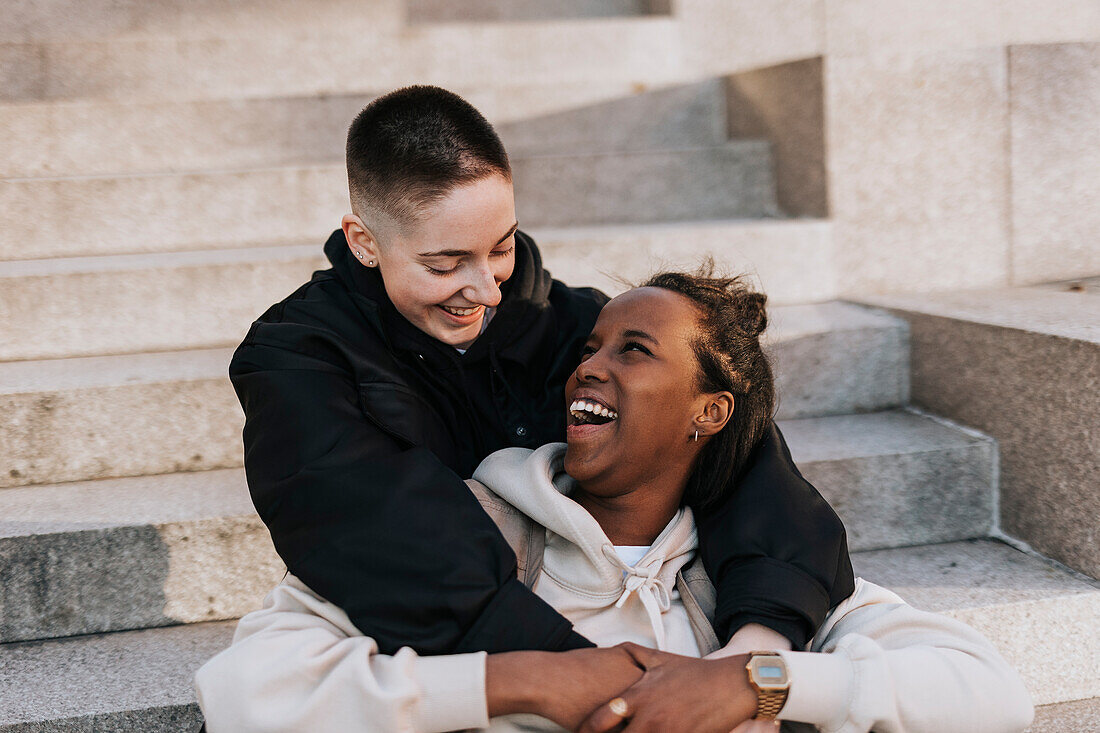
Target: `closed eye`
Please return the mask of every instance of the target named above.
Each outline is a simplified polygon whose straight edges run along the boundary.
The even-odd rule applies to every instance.
[[[624,352],[636,350],[648,355],[652,356],[652,352],[648,348],[636,341],[628,341],[623,344],[621,351]]]

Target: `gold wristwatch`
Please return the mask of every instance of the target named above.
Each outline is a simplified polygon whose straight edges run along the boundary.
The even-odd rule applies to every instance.
[[[781,656],[772,651],[755,651],[750,653],[749,661],[746,667],[749,681],[757,694],[757,710],[753,719],[762,720],[774,720],[786,702],[790,686],[790,682],[784,660]]]

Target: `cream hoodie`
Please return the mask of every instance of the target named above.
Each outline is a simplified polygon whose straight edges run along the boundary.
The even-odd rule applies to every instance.
[[[389,731],[423,732],[490,728],[494,731],[561,730],[538,716],[487,717],[484,653],[421,657],[406,647],[393,656],[379,654],[373,639],[361,635],[344,613],[290,575],[266,597],[263,608],[241,619],[232,646],[209,661],[196,673],[196,688],[210,733],[346,732]],[[829,733],[875,730],[890,733],[1008,732],[1025,730],[1033,715],[1028,695],[1018,676],[982,636],[958,621],[911,608],[891,592],[857,578],[855,592],[830,613],[805,652],[782,651],[793,683],[780,719],[810,723]],[[713,651],[694,635],[675,585],[676,572],[693,559],[696,537],[690,510],[680,510],[634,569],[623,567],[597,522],[566,495],[573,482],[560,470],[564,444],[551,444],[534,451],[512,448],[488,456],[474,475],[494,493],[547,528],[543,565],[534,589],[601,647],[627,640],[684,654]]]

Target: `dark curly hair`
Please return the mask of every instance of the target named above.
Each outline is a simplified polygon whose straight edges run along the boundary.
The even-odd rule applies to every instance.
[[[776,397],[773,373],[761,346],[760,337],[767,325],[766,296],[751,289],[744,276],[725,277],[716,275],[713,259],[708,258],[696,273],[664,272],[651,277],[641,286],[663,288],[690,299],[699,311],[699,335],[692,345],[698,365],[697,386],[701,392],[729,391],[734,397],[733,413],[724,428],[712,438],[700,454],[685,491],[683,503],[703,509],[725,496],[734,486],[751,453],[764,434],[774,414]]]

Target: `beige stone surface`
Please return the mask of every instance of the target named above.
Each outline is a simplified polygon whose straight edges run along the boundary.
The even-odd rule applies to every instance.
[[[641,226],[617,226],[532,230],[546,265],[555,277],[571,285],[597,287],[611,294],[621,292],[627,286],[621,281],[638,282],[662,268],[696,268],[705,256],[712,255],[720,266],[732,273],[749,273],[768,296],[770,305],[818,302],[834,299],[838,292],[830,222],[825,221],[777,220],[767,221],[734,220],[730,221],[666,223]]]
[[[249,100],[224,100],[171,103],[85,102],[24,103],[0,106],[0,121],[10,145],[0,162],[0,178],[72,176],[162,172],[192,172],[198,170],[336,162],[343,161],[346,130],[357,112],[372,98],[368,95],[337,95],[314,98],[299,97]]]
[[[362,30],[385,28],[397,31],[404,19],[404,0],[327,0],[303,3],[297,0],[236,0],[230,3],[219,0],[87,0],[77,3],[66,0],[8,0],[4,7],[4,22],[0,27],[0,43],[46,41],[61,42],[85,39],[156,37],[188,38],[283,33],[304,27],[352,27]]]
[[[1100,148],[1100,43],[1011,47],[1009,51],[1011,88],[1012,172],[1012,280],[1015,285],[1100,274]]]
[[[672,7],[689,65],[704,74],[722,74],[759,68],[820,55],[826,46],[823,20],[824,0],[757,0],[753,2],[731,2],[727,0],[673,0]]]
[[[356,28],[305,25],[280,34],[221,35],[194,39],[161,37],[0,46],[0,57],[5,63],[0,92],[2,101],[81,99],[151,101],[362,93],[422,82],[452,87],[633,82],[663,84],[692,79],[696,72],[686,65],[676,22],[666,17],[651,17],[566,20],[532,24],[520,31],[508,24],[418,26],[395,34],[382,27],[368,33]]]
[[[0,641],[46,638],[238,617],[259,606],[265,594],[280,580],[285,569],[273,550],[266,528],[254,513],[241,469],[232,469],[4,489],[0,494],[0,553],[3,581],[0,602],[7,609],[0,623]],[[89,582],[89,566],[97,573],[96,582]]]
[[[818,57],[734,75],[727,78],[727,118],[730,137],[767,139],[771,144],[774,161],[778,203],[782,211],[791,216],[828,217],[825,162],[825,128],[822,81],[822,59]]]
[[[1091,576],[1100,578],[1100,432],[1096,416],[1100,415],[1100,298],[1084,293],[1024,288],[930,296],[880,297],[869,300],[909,320],[910,326],[912,397],[915,404],[989,434],[997,440],[1000,450],[1000,521],[1003,531],[1028,543],[1038,551]]]
[[[4,322],[0,351],[0,361],[127,353],[234,345],[242,340],[252,321],[272,304],[282,299],[310,278],[312,271],[329,267],[319,243],[313,245],[138,255],[0,262],[0,322]]]
[[[1021,674],[1035,704],[1040,705],[1100,695],[1100,644],[1093,629],[1100,610],[1100,586],[1080,579],[1041,560],[994,541],[982,540],[854,554],[852,560],[857,575],[893,590],[916,607],[952,616],[981,632]]]
[[[1017,43],[1046,43],[1089,40],[1100,40],[1100,7],[1092,0],[1061,0],[1055,5],[1043,0],[892,0],[825,0],[825,31],[828,41],[827,53],[834,55],[894,54],[900,52],[933,51],[1007,45]]]
[[[0,362],[0,455],[4,456],[0,487],[199,470],[240,466],[243,458],[240,437],[243,417],[227,376],[230,351],[212,350],[135,355],[126,357],[90,357],[49,362]]]
[[[1038,707],[1035,712],[1035,719],[1027,733],[1066,733],[1070,731],[1082,732],[1100,730],[1100,696],[1086,699]]]
[[[852,292],[920,291],[1007,284],[1009,243],[1007,79],[1005,49],[982,49],[896,56],[881,60],[869,57],[827,58],[825,64],[829,190],[842,291]]]
[[[186,250],[324,240],[349,208],[345,168],[342,164],[277,168],[248,171],[112,177],[29,179],[0,181],[0,260]]]

